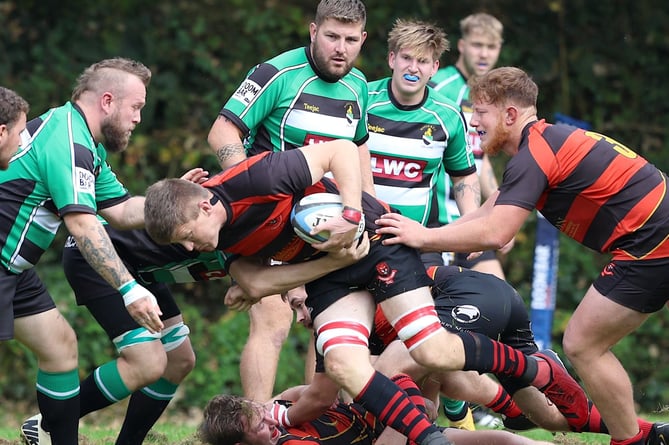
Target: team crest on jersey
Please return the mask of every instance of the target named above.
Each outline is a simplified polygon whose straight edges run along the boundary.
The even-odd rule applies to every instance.
[[[77,167],[75,169],[75,177],[77,182],[76,186],[78,192],[89,193],[93,193],[95,189],[95,177],[93,173],[83,168]]]
[[[389,265],[385,262],[381,262],[376,265],[377,277],[378,280],[388,285],[392,284],[394,283],[394,279],[397,273],[397,270],[391,269]]]
[[[480,319],[481,316],[480,311],[476,306],[470,305],[460,305],[453,308],[451,312],[451,315],[454,320],[460,323],[467,324],[473,323]]]
[[[426,145],[431,145],[434,139],[433,135],[434,129],[435,128],[431,125],[427,125],[423,127],[424,131],[422,137],[423,143]]]
[[[353,104],[349,103],[348,102],[345,106],[345,114],[348,125],[350,126],[354,124]]]
[[[235,92],[232,97],[237,100],[243,103],[248,105],[255,97],[259,93],[261,89],[260,85],[250,79],[246,79]]]

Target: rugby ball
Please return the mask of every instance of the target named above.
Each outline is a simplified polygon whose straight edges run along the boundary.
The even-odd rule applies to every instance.
[[[329,231],[322,231],[313,235],[309,234],[315,226],[331,218],[341,215],[343,206],[341,198],[338,194],[330,193],[315,193],[304,197],[293,207],[290,218],[294,231],[298,236],[309,244],[326,242],[329,237]],[[364,231],[365,226],[364,215],[363,216],[357,230],[355,239],[358,239]]]

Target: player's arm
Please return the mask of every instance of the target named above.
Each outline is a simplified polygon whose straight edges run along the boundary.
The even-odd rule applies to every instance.
[[[114,228],[123,230],[144,228],[144,196],[135,196],[117,205],[99,210],[99,214],[104,217],[107,222]]]
[[[466,176],[452,177],[454,197],[455,200],[461,215],[464,215],[472,212],[481,206],[481,192],[478,174],[475,172]]]
[[[315,419],[327,411],[337,401],[339,389],[339,385],[334,382],[324,373],[316,373],[311,384],[299,392],[299,398],[289,407],[285,413],[281,413],[284,419],[287,419],[290,425],[298,425]],[[282,420],[274,416],[274,411],[273,416],[276,421]]]
[[[491,195],[497,191],[498,187],[498,183],[492,164],[488,155],[484,154],[482,159],[481,170],[479,177],[481,190],[481,195],[482,201],[487,200]]]
[[[394,235],[390,239],[384,240],[384,244],[393,244],[402,243],[426,251],[440,251],[473,252],[483,250],[496,250],[502,248],[513,238],[529,215],[530,211],[521,207],[510,205],[494,205],[495,194],[480,208],[448,225],[436,228],[429,229],[401,215],[393,214],[386,214],[376,221],[381,227],[376,233]]]
[[[63,220],[69,232],[75,239],[79,249],[84,257],[94,270],[123,295],[124,302],[129,313],[137,323],[153,332],[158,332],[164,327],[160,318],[161,312],[153,295],[147,290],[138,284],[120,259],[103,225],[94,214],[84,213],[67,213],[63,215]]]
[[[373,178],[373,174],[371,170],[371,156],[367,145],[366,143],[359,146],[358,150],[361,172],[361,178],[362,190],[373,196],[376,196]]]
[[[355,263],[367,254],[369,250],[369,240],[365,232],[360,243],[339,251],[331,252],[325,256],[314,260],[292,264],[285,264],[269,266],[263,261],[254,258],[242,257],[232,262],[229,267],[229,273],[246,294],[247,299],[255,302],[266,296],[285,292],[289,290],[319,278],[333,271]],[[238,299],[226,298],[225,305],[234,305]]]
[[[246,159],[246,152],[242,142],[243,136],[242,131],[230,120],[226,117],[219,114],[212,126],[209,132],[207,140],[209,145],[216,155],[220,166],[225,169],[245,159]]]

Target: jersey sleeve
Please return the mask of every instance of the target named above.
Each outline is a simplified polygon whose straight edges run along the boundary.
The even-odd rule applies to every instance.
[[[263,63],[256,66],[236,90],[223,107],[220,114],[230,119],[248,136],[250,129],[256,128],[276,107],[283,87],[282,79],[277,68],[268,63]]]
[[[521,149],[508,163],[504,173],[502,183],[499,188],[500,193],[495,203],[497,205],[512,205],[523,208],[527,210],[533,210],[544,192],[548,186],[548,179],[531,154],[529,148],[525,147]]]
[[[448,140],[446,150],[444,150],[443,163],[445,172],[452,176],[457,177],[466,176],[476,172],[476,166],[474,156],[470,146],[467,142],[466,131],[466,124],[464,118],[460,110],[450,105],[444,105],[445,113],[442,114],[449,117],[451,123],[444,129],[448,132]]]
[[[43,150],[39,163],[41,175],[58,211],[61,215],[72,212],[95,214],[97,210],[95,188],[95,154],[91,149],[75,142],[69,147],[68,138],[59,139],[52,137],[47,150]]]
[[[355,132],[354,143],[359,146],[364,144],[369,139],[368,120],[368,108],[369,102],[368,83],[365,81],[360,84],[360,96],[359,100],[360,104],[360,111],[361,115]]]

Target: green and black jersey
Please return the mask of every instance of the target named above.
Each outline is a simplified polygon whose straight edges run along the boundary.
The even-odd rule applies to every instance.
[[[446,210],[447,195],[437,193],[436,182],[441,178],[445,180],[444,172],[454,176],[466,176],[476,171],[473,157],[465,138],[465,123],[457,105],[427,87],[424,99],[421,103],[409,107],[401,105],[392,95],[390,77],[369,83],[370,98],[368,111],[369,129],[368,145],[372,160],[372,170],[377,196],[399,210],[408,217],[428,226],[434,226],[447,219]]]
[[[86,213],[95,214],[99,209],[109,207],[129,199],[129,193],[117,179],[106,161],[106,152],[102,144],[94,140],[81,110],[75,105],[69,102],[62,106],[49,110],[27,124],[29,138],[12,159],[8,169],[0,172],[0,192],[3,204],[0,208],[0,260],[3,266],[12,272],[17,273],[34,266],[53,240],[62,221],[61,217],[69,213]]]
[[[256,154],[263,151],[283,151],[311,144],[337,139],[348,139],[361,146],[367,139],[367,85],[365,76],[355,68],[344,77],[334,82],[328,82],[319,76],[308,47],[291,50],[255,67],[224,106],[220,113],[235,123],[245,134],[245,144],[248,154]]]

